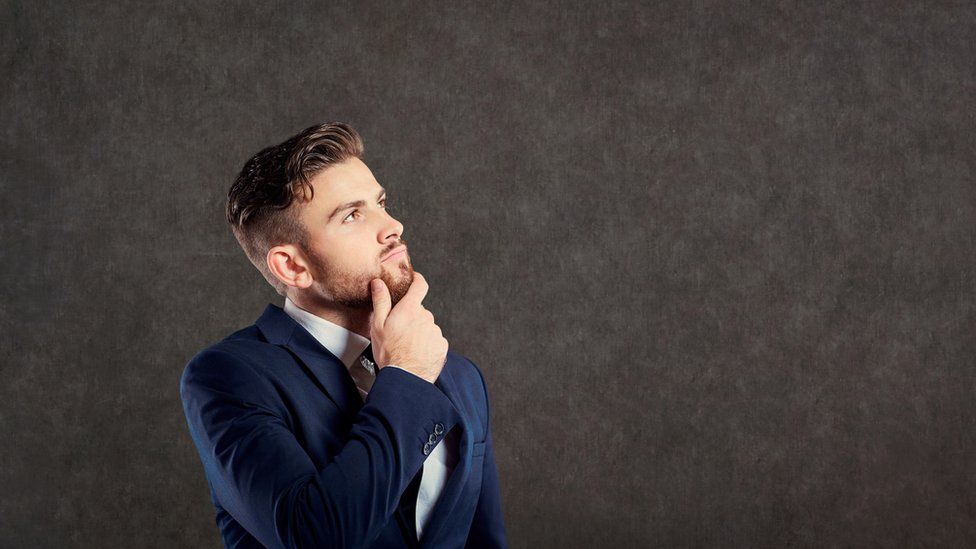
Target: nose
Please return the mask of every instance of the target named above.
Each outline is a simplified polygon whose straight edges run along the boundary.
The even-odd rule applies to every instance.
[[[401,223],[391,215],[384,213],[384,222],[378,235],[379,241],[382,244],[387,244],[390,242],[395,242],[399,240],[404,230],[403,224]]]

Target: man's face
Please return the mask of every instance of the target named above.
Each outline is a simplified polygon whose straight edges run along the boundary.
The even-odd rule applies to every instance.
[[[311,299],[324,305],[337,304],[352,308],[372,310],[372,302],[369,284],[373,278],[381,278],[390,290],[392,306],[396,304],[407,291],[413,280],[413,270],[402,234],[403,225],[387,213],[385,192],[366,165],[359,158],[351,158],[317,173],[310,181],[314,189],[313,200],[299,205],[299,216],[308,234],[308,248],[303,250],[310,264],[309,269],[314,281],[306,291]],[[401,252],[384,260],[391,251],[402,248]]]

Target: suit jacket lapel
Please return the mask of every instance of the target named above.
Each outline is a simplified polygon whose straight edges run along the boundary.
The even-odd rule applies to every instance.
[[[423,468],[421,467],[402,496],[394,514],[401,528],[402,533],[407,540],[410,547],[418,547],[419,545],[416,528],[416,505],[419,488],[419,484],[422,479]]]
[[[436,539],[438,531],[450,517],[471,472],[473,444],[472,429],[465,411],[467,409],[459,399],[459,392],[453,370],[446,365],[435,383],[453,403],[455,407],[461,414],[462,420],[458,451],[458,460],[432,510],[420,541],[425,545]]]
[[[340,359],[327,350],[303,327],[292,319],[283,309],[273,304],[268,305],[256,324],[269,342],[287,349],[295,355],[303,366],[307,368],[321,385],[323,390],[338,407],[351,423],[362,406],[362,400],[348,371]]]

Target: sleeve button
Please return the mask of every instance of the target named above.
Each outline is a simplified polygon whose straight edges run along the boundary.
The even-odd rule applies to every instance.
[[[428,438],[428,442],[429,444],[433,444],[436,440],[436,436],[434,434],[430,434]]]
[[[430,451],[430,444],[428,443],[424,445],[423,451],[424,455],[429,455]]]
[[[444,428],[442,424],[440,423],[436,423],[434,427],[434,432],[436,435],[440,435],[444,433]]]

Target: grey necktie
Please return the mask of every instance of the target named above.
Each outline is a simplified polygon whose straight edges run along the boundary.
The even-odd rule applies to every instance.
[[[350,369],[350,373],[356,385],[361,397],[365,401],[367,395],[375,379],[377,368],[374,361],[371,349],[371,345],[369,345],[355,362]]]

